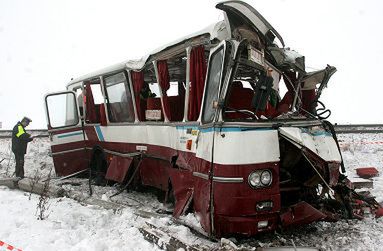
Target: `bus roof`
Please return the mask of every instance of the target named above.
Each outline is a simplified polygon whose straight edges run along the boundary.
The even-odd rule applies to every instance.
[[[274,38],[278,38],[284,48],[284,41],[277,31],[273,28],[261,14],[248,4],[237,0],[231,0],[218,3],[215,7],[225,12],[224,20],[211,25],[202,30],[176,40],[169,44],[160,47],[138,60],[128,60],[86,75],[82,76],[71,81],[67,86],[71,85],[78,82],[88,80],[108,73],[112,73],[124,69],[129,69],[139,71],[143,69],[145,65],[155,60],[164,60],[170,58],[175,55],[183,53],[188,46],[195,46],[203,44],[208,46],[224,40],[229,39],[233,36],[233,31],[244,25],[259,35],[267,46],[274,45]]]
[[[176,40],[171,43],[162,46],[154,50],[140,59],[136,60],[128,60],[99,70],[82,76],[78,78],[71,80],[67,85],[67,87],[75,83],[88,80],[105,74],[120,71],[124,69],[129,69],[139,71],[149,62],[152,60],[165,59],[167,55],[172,54],[172,52],[181,50],[185,50],[188,46],[202,44],[208,44],[211,40],[216,40],[220,41],[229,38],[230,35],[228,33],[224,21],[220,21],[209,26],[204,29],[181,38]]]

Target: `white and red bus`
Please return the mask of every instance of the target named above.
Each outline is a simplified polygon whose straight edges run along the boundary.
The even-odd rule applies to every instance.
[[[45,99],[52,154],[57,176],[65,176],[89,168],[99,179],[123,183],[137,183],[159,189],[175,197],[174,216],[177,217],[189,210],[194,211],[206,232],[213,236],[223,236],[236,234],[251,235],[284,227],[332,218],[334,212],[329,213],[327,200],[338,197],[331,194],[340,183],[342,160],[336,138],[330,124],[323,119],[331,113],[323,107],[317,108],[319,96],[336,68],[329,66],[320,71],[306,73],[304,57],[285,47],[282,37],[254,8],[240,1],[230,1],[216,4],[224,13],[223,20],[203,30],[162,47],[139,60],[130,60],[72,80],[63,92],[47,94]]]

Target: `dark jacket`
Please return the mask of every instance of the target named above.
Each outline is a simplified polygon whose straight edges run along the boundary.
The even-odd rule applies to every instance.
[[[26,154],[27,146],[28,142],[32,141],[31,135],[25,132],[25,128],[23,126],[19,121],[14,127],[13,129],[12,136],[12,151],[16,154]]]

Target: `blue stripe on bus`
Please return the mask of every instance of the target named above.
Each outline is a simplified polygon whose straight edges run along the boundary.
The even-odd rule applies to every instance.
[[[185,130],[189,129],[194,130],[199,130],[204,133],[208,132],[212,132],[213,130],[223,132],[232,132],[255,131],[255,130],[259,131],[272,130],[276,130],[272,128],[257,128],[239,127],[228,127],[218,128],[220,127],[213,128],[213,127],[201,129],[200,127],[196,126],[177,126],[176,129],[179,130]]]
[[[176,126],[176,129],[179,130],[187,130],[185,129],[199,130],[199,127],[197,126]]]
[[[272,128],[251,128],[239,127],[235,127],[217,128],[212,128],[214,127],[210,128],[201,129],[201,132],[205,133],[207,132],[211,132],[215,130],[215,131],[220,132],[237,132],[254,131],[263,131],[276,130]]]
[[[95,125],[95,129],[98,137],[100,141],[105,141],[101,130],[100,128],[101,127],[97,125],[96,127]]]
[[[82,131],[78,131],[78,132],[69,133],[56,136],[59,138],[63,138],[77,135],[81,135],[84,133]]]

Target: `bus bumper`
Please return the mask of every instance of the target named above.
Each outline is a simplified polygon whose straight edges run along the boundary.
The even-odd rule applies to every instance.
[[[267,232],[275,230],[277,228],[279,220],[279,213],[272,213],[270,214],[265,214],[254,216],[247,216],[233,217],[221,215],[215,215],[215,235],[220,237],[225,236],[236,234],[244,236],[251,236],[261,232]]]

